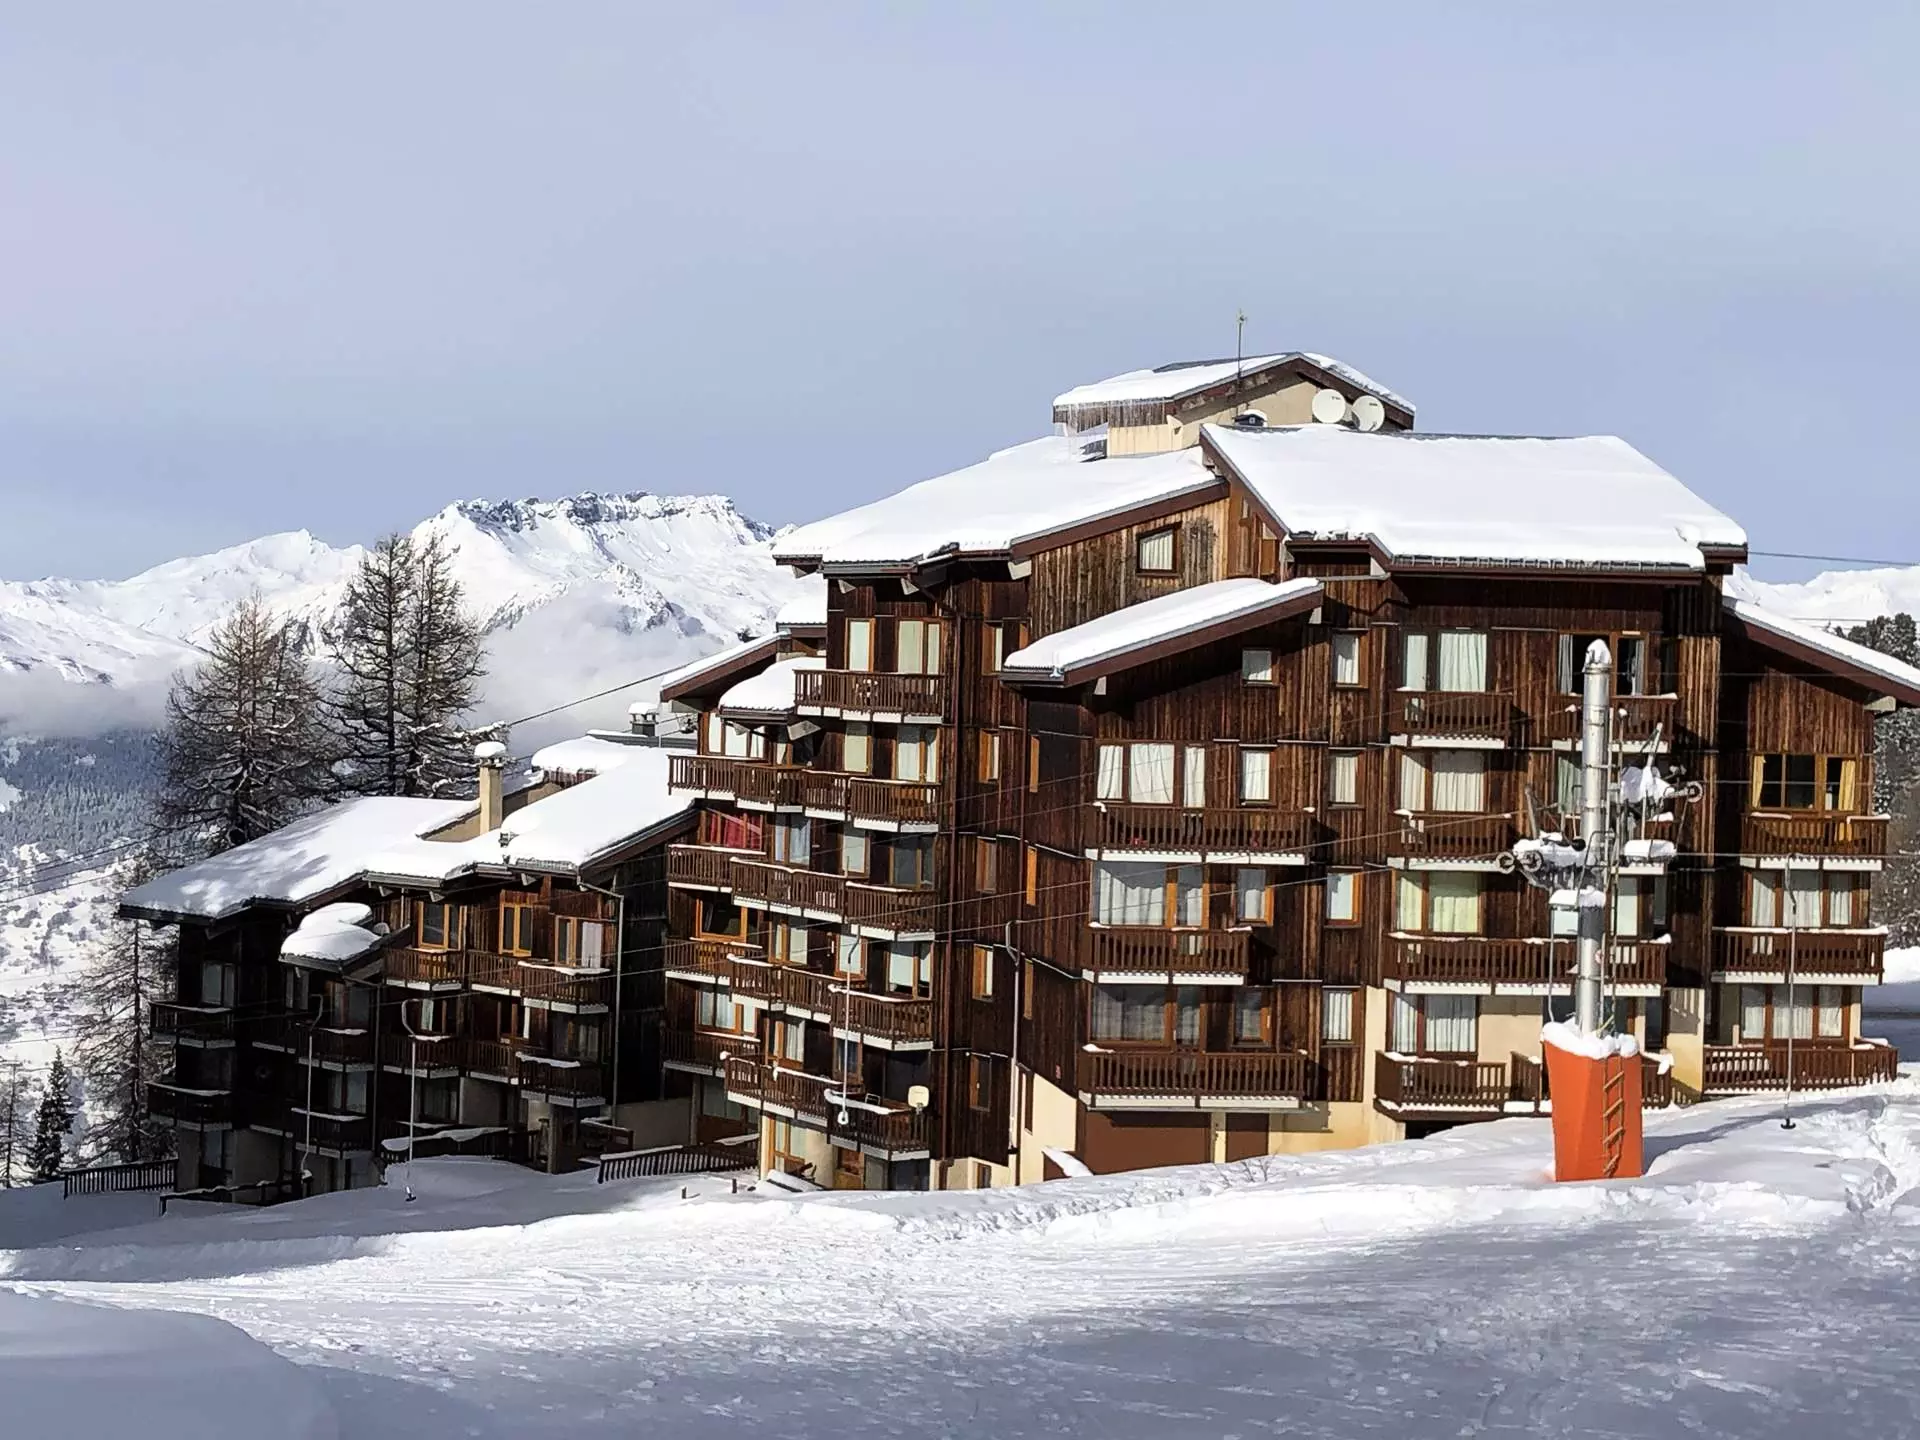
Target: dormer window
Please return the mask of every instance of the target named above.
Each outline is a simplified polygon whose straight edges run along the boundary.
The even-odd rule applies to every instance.
[[[1177,562],[1177,531],[1173,526],[1141,534],[1136,541],[1136,568],[1141,574],[1170,575],[1175,574]]]

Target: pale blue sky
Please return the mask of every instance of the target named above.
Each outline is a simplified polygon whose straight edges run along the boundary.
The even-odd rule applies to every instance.
[[[1327,350],[1416,399],[1425,429],[1621,433],[1746,524],[1757,547],[1920,559],[1906,408],[1920,378],[1920,114],[1911,80],[1920,9],[1754,5],[967,5],[317,4],[0,3],[0,575],[109,575],[282,528],[361,540],[461,498],[610,488],[725,492],[768,521],[809,519],[1045,430],[1054,392],[1120,369],[1231,350],[1234,307],[1248,309],[1250,347]]]

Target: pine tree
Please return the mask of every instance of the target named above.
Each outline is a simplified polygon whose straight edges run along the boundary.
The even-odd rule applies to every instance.
[[[33,1176],[29,1159],[34,1132],[34,1104],[19,1062],[8,1062],[0,1071],[0,1189],[29,1181]]]
[[[1880,716],[1876,726],[1874,802],[1877,809],[1889,815],[1888,856],[1881,882],[1876,887],[1876,903],[1893,945],[1920,945],[1920,862],[1912,858],[1920,852],[1920,711],[1904,710]],[[1910,613],[1879,617],[1847,631],[1845,637],[1912,665],[1920,665],[1920,634]]]
[[[57,1179],[65,1164],[65,1148],[75,1117],[71,1088],[71,1079],[61,1053],[57,1048],[39,1105],[27,1161],[34,1179],[41,1182]]]
[[[74,1021],[78,1064],[90,1102],[88,1160],[135,1162],[166,1153],[171,1131],[151,1121],[146,1104],[146,1084],[163,1076],[169,1058],[167,1049],[150,1038],[153,1002],[173,996],[177,957],[177,934],[173,929],[146,934],[141,921],[114,920],[88,959],[75,988],[76,1011]],[[128,864],[117,888],[130,888],[152,877],[160,867],[145,857]]]
[[[436,535],[420,543],[402,534],[381,540],[361,564],[328,637],[341,674],[327,703],[327,719],[341,757],[340,784],[352,794],[442,795],[471,783],[470,738],[461,727],[484,672],[480,629],[466,611],[446,543]]]
[[[195,670],[176,675],[167,704],[167,721],[157,741],[163,777],[156,810],[165,833],[190,833],[207,854],[230,848],[279,828],[308,811],[329,784],[329,741],[320,717],[320,696],[308,664],[304,634],[297,627],[275,618],[257,596],[239,604],[212,632],[206,660]]]

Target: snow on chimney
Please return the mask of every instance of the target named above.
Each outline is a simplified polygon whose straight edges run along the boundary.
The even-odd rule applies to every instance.
[[[476,745],[473,752],[478,768],[478,787],[480,828],[483,833],[499,828],[504,819],[504,769],[508,758],[506,746],[499,741],[487,740]]]

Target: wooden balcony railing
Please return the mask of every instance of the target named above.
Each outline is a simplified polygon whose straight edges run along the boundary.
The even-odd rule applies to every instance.
[[[1446,1114],[1503,1113],[1511,1092],[1507,1066],[1504,1062],[1398,1057],[1382,1053],[1375,1057],[1375,1094],[1378,1108],[1396,1114],[1434,1112]]]
[[[707,755],[675,755],[670,757],[670,789],[699,791],[711,796],[778,808],[797,808],[803,769],[775,765],[763,760]]]
[[[840,876],[768,862],[737,859],[733,862],[734,890],[737,899],[877,928],[918,932],[934,930],[938,907],[933,890],[878,886]]]
[[[1514,816],[1508,813],[1419,812],[1399,815],[1401,826],[1397,848],[1398,852],[1410,856],[1452,859],[1491,859],[1510,848],[1517,836]]]
[[[373,1150],[372,1127],[369,1117],[330,1113],[294,1106],[290,1113],[290,1128],[297,1150],[310,1146],[316,1150],[344,1153],[354,1153]]]
[[[732,862],[744,852],[709,846],[686,844],[678,844],[667,847],[667,884],[725,891],[732,887]]]
[[[1165,1096],[1185,1106],[1201,1107],[1207,1098],[1304,1100],[1310,1098],[1314,1068],[1306,1054],[1292,1052],[1116,1051],[1081,1054],[1079,1061],[1079,1089],[1099,1103],[1102,1097],[1140,1100]]]
[[[1886,935],[1883,930],[1802,930],[1740,927],[1716,930],[1714,941],[1714,978],[1731,981],[1768,976],[1785,976],[1790,970],[1797,977],[1843,977],[1849,983],[1879,983],[1882,976]]]
[[[769,1002],[823,1017],[833,1027],[896,1046],[932,1042],[932,1001],[927,999],[850,989],[831,975],[794,966],[770,966]]]
[[[853,716],[898,717],[903,719],[937,721],[945,717],[951,684],[946,675],[933,675],[825,670],[801,670],[796,677],[795,705],[800,712]]]
[[[667,1063],[698,1068],[704,1073],[718,1075],[722,1073],[726,1059],[737,1056],[756,1057],[758,1053],[758,1039],[751,1035],[669,1028],[663,1036],[663,1058]]]
[[[1391,933],[1382,966],[1384,979],[1406,986],[1476,984],[1527,991],[1570,988],[1575,960],[1575,941],[1408,934]],[[1630,986],[1663,986],[1669,946],[1661,943],[1615,942],[1610,952],[1609,978],[1612,984]]]
[[[525,1000],[572,1006],[604,1008],[614,1002],[615,976],[611,970],[585,970],[573,967],[523,962],[518,965],[518,992]]]
[[[417,1038],[404,1033],[383,1035],[380,1046],[382,1068],[409,1073],[417,1071],[421,1073],[455,1071],[463,1067],[463,1044],[456,1036],[442,1035]]]
[[[822,771],[805,773],[800,792],[806,809],[832,818],[924,828],[936,826],[940,818],[940,789],[936,783],[895,780]]]
[[[461,949],[443,950],[412,948],[395,948],[383,952],[383,973],[386,983],[434,989],[456,989],[467,984],[474,974],[496,969],[502,964],[500,957],[483,951]]]
[[[1512,733],[1515,711],[1510,695],[1492,692],[1401,691],[1395,692],[1392,729],[1398,734],[1506,741]]]
[[[733,1054],[723,1064],[724,1088],[731,1099],[756,1106],[760,1104],[763,1067],[759,1056]]]
[[[469,1038],[460,1042],[460,1067],[470,1075],[507,1081],[515,1075],[515,1055],[523,1046],[517,1039],[486,1040]]]
[[[928,1151],[929,1147],[929,1127],[926,1114],[903,1105],[868,1100],[862,1104],[848,1105],[844,1111],[829,1110],[827,1128],[830,1143],[896,1154]],[[881,1110],[866,1108],[872,1105],[885,1105]]]
[[[234,1115],[234,1098],[231,1092],[218,1092],[151,1081],[147,1087],[148,1113],[154,1118],[171,1124],[218,1127],[232,1125]]]
[[[156,1040],[183,1041],[206,1044],[235,1040],[235,1014],[230,1007],[206,1007],[174,1002],[156,1002],[152,1007],[150,1017],[151,1033]]]
[[[733,959],[751,954],[755,949],[744,942],[702,938],[668,940],[665,952],[665,973],[672,978],[721,983],[729,983]]]
[[[1794,1089],[1809,1090],[1835,1089],[1892,1080],[1897,1076],[1899,1052],[1884,1041],[1866,1040],[1848,1044],[1795,1042],[1790,1065],[1785,1041],[1770,1041],[1762,1044],[1703,1047],[1703,1091],[1709,1094],[1785,1090],[1790,1075]]]
[[[1616,695],[1612,737],[1616,744],[1644,744],[1652,739],[1656,729],[1660,732],[1663,744],[1670,747],[1674,740],[1678,714],[1678,696],[1670,694],[1651,695]],[[1556,697],[1552,707],[1541,719],[1546,738],[1553,740],[1578,740],[1581,735],[1580,700],[1575,696]]]
[[[1295,809],[1275,808],[1188,809],[1174,806],[1124,804],[1108,802],[1096,807],[1096,843],[1100,848],[1292,854],[1307,851],[1318,839],[1315,817]]]
[[[607,1095],[605,1067],[598,1062],[576,1060],[551,1056],[527,1047],[519,1047],[514,1054],[512,1079],[529,1096],[574,1100],[603,1098]]]
[[[1244,978],[1251,972],[1251,930],[1194,930],[1153,927],[1117,927],[1095,926],[1089,930],[1091,962],[1096,971],[1149,973],[1174,972]]]
[[[932,888],[898,888],[851,882],[847,886],[842,914],[848,923],[907,933],[930,933],[936,929],[939,906]]]
[[[1754,856],[1799,855],[1884,859],[1887,853],[1889,817],[1882,815],[1843,815],[1820,813],[1749,812],[1742,816],[1741,853]]]
[[[242,1027],[250,1042],[263,1048],[279,1050],[293,1055],[302,1062],[350,1066],[373,1066],[375,1059],[374,1037],[370,1028],[314,1025],[309,1016],[294,1013],[248,1018]]]

